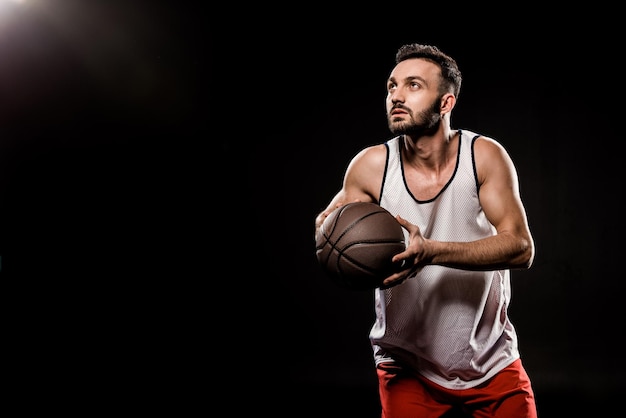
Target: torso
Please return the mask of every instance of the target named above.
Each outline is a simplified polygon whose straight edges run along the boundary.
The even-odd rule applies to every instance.
[[[376,320],[370,332],[376,362],[397,361],[413,369],[434,382],[449,389],[466,389],[481,384],[519,357],[515,330],[506,313],[510,298],[510,270],[480,271],[466,271],[438,265],[426,265],[402,283],[390,289],[375,289]],[[471,241],[488,237],[497,233],[483,212],[478,194],[479,186],[475,161],[474,141],[479,137],[475,132],[463,131],[462,139],[456,138],[455,145],[447,148],[454,151],[454,158],[445,158],[446,164],[440,164],[439,169],[421,170],[415,167],[407,168],[401,152],[401,138],[397,137],[386,142],[389,152],[378,203],[393,215],[399,215],[419,228],[425,238],[444,242]],[[405,238],[409,243],[410,235],[405,230]],[[423,175],[429,171],[438,175]]]

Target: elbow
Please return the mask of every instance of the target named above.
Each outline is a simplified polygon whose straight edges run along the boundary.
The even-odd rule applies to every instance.
[[[520,242],[519,251],[515,259],[515,268],[522,269],[530,269],[534,261],[535,253],[535,249],[533,241],[530,239],[525,239]]]

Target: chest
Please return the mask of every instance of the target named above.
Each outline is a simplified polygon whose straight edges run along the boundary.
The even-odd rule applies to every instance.
[[[456,161],[451,161],[438,170],[429,170],[405,165],[404,170],[404,175],[407,188],[416,199],[424,201],[435,198],[446,186],[451,180],[454,174],[456,165]]]

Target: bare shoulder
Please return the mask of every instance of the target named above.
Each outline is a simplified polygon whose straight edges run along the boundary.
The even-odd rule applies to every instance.
[[[364,193],[371,197],[372,201],[378,199],[379,195],[387,159],[387,147],[383,144],[377,144],[365,148],[358,152],[351,161],[347,169],[344,186],[348,196],[355,196],[359,193]]]
[[[367,160],[374,159],[383,159],[383,160],[387,158],[387,146],[384,144],[375,144],[377,145],[372,145],[362,149],[354,158],[362,158]]]
[[[487,162],[492,160],[508,162],[510,161],[510,157],[504,146],[497,140],[491,137],[485,136],[479,136],[474,143],[474,153],[476,157],[476,162],[479,163],[482,161]]]
[[[356,154],[352,161],[352,164],[361,164],[366,165],[370,167],[382,164],[386,164],[387,156],[387,147],[383,144],[378,144],[376,145],[368,146]]]
[[[485,136],[479,136],[474,143],[474,152],[477,171],[480,180],[483,180],[491,174],[499,176],[508,177],[515,174],[515,168],[509,154],[501,142],[491,137]]]
[[[487,136],[481,135],[476,140],[474,146],[475,151],[481,153],[506,153],[506,151],[501,143],[495,139]]]

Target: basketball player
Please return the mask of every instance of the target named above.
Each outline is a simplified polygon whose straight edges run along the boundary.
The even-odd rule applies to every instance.
[[[404,269],[386,278],[380,288],[375,289],[376,319],[369,333],[378,377],[383,418],[442,417],[456,412],[469,417],[537,417],[534,393],[520,356],[516,331],[507,314],[511,296],[510,269],[530,269],[535,249],[519,190],[516,168],[506,150],[494,139],[468,130],[451,128],[451,115],[459,95],[462,76],[455,60],[433,45],[406,44],[396,52],[396,63],[387,80],[386,109],[389,129],[395,137],[383,143],[365,148],[352,159],[346,171],[342,187],[315,220],[316,231],[334,208],[353,201],[376,202],[393,214],[403,227],[408,244],[406,250],[394,256],[393,261],[403,262]]]

